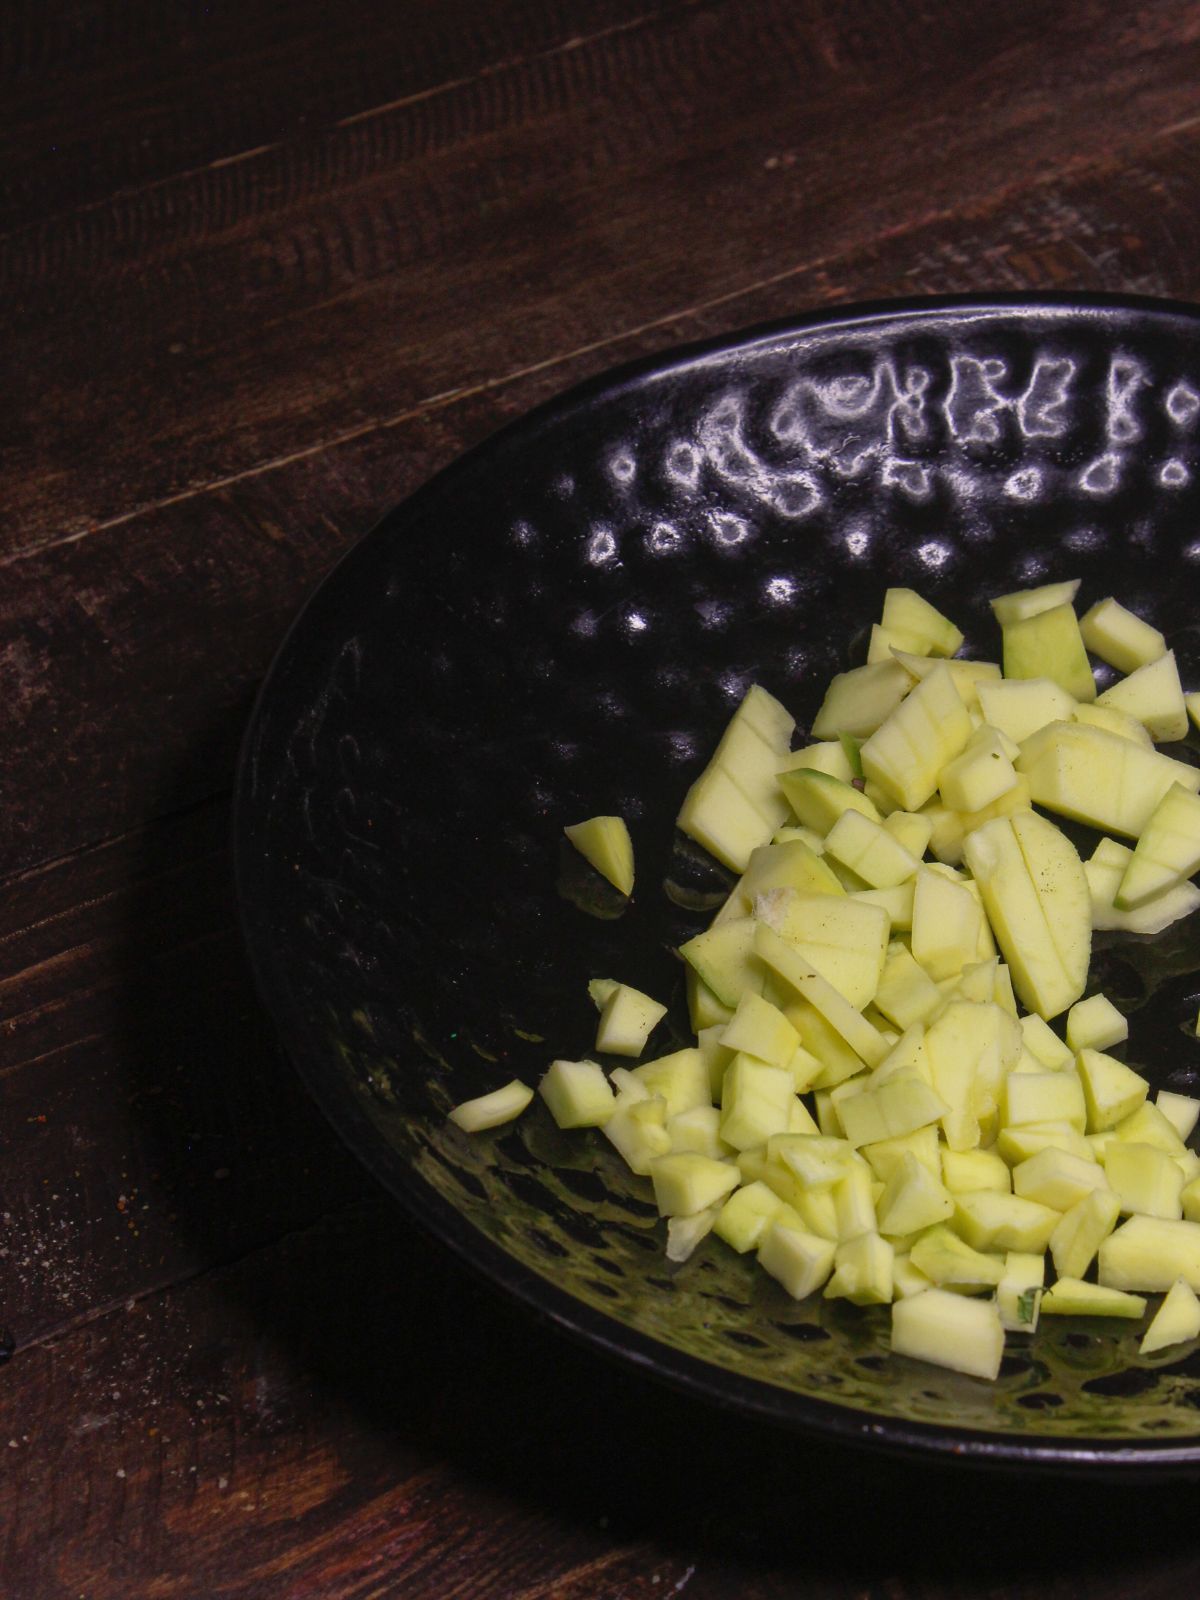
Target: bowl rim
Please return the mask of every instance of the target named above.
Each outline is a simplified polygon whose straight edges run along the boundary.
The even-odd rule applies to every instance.
[[[1200,1425],[1190,1438],[1156,1441],[1004,1432],[870,1414],[839,1402],[781,1388],[696,1356],[640,1331],[566,1291],[511,1256],[496,1242],[470,1225],[452,1205],[397,1156],[375,1125],[324,1067],[324,1053],[291,1013],[286,981],[255,892],[257,864],[254,819],[256,748],[270,700],[298,639],[318,623],[321,606],[376,545],[464,476],[577,413],[662,377],[809,335],[863,332],[892,323],[1071,314],[1100,321],[1119,313],[1187,324],[1200,334],[1200,303],[1130,294],[1058,291],[1045,293],[958,294],[847,302],[697,340],[669,345],[584,379],[515,418],[463,452],[372,524],[317,580],[285,631],[258,688],[239,748],[230,817],[232,869],[238,923],[256,991],[285,1053],[334,1131],[378,1184],[399,1202],[426,1234],[540,1318],[609,1359],[622,1362],[725,1413],[745,1415],[832,1442],[922,1461],[953,1460],[976,1468],[1071,1473],[1099,1479],[1200,1474]]]

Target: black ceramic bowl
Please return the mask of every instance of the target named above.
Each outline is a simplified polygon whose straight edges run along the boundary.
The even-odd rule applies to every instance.
[[[588,1054],[596,1028],[586,980],[615,975],[674,1002],[651,1046],[668,1050],[687,1030],[677,945],[698,928],[729,879],[676,836],[672,818],[744,687],[756,679],[785,701],[804,725],[832,672],[860,661],[886,586],[913,585],[960,622],[981,654],[997,650],[987,596],[1053,578],[1080,577],[1082,605],[1112,592],[1166,630],[1191,686],[1200,686],[1200,319],[1188,309],[1134,301],[900,304],[769,328],[623,371],[573,392],[488,441],[395,511],[350,553],[302,612],[270,672],[246,739],[236,806],[237,875],[247,941],[265,1000],[309,1088],[364,1164],[446,1245],[566,1329],[711,1401],[814,1432],[920,1453],[1095,1470],[1188,1468],[1200,1463],[1200,1352],[1189,1346],[1141,1359],[1137,1326],[1047,1318],[1033,1342],[1014,1340],[995,1385],[888,1355],[888,1313],[820,1299],[800,1303],[711,1237],[682,1267],[670,1266],[647,1182],[631,1176],[601,1135],[557,1131],[539,1100],[511,1126],[471,1139],[446,1121],[448,1107],[517,1076],[533,1084],[553,1056]],[[1127,1057],[1159,1085],[1196,1091],[1198,930],[1185,921],[1154,941],[1099,937],[1092,978],[1132,1014]],[[627,907],[562,843],[562,826],[598,812],[623,814],[633,834],[639,879]]]

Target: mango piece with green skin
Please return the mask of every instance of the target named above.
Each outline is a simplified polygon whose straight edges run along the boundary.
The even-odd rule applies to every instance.
[[[1033,1333],[1037,1328],[1044,1282],[1044,1257],[1036,1253],[1011,1251],[1006,1254],[1004,1273],[997,1287],[996,1304],[1002,1324],[1007,1331]]]
[[[632,895],[634,883],[634,864],[632,844],[626,823],[620,816],[596,816],[578,824],[565,826],[564,831],[568,839],[597,870],[624,895]]]
[[[1062,604],[1003,625],[1003,666],[1005,679],[1047,678],[1058,684],[1077,701],[1093,701],[1096,697],[1095,681],[1072,604]]]
[[[799,822],[825,837],[845,811],[856,811],[876,822],[881,820],[877,808],[862,792],[851,784],[811,768],[805,767],[782,771],[779,775],[779,783]]]

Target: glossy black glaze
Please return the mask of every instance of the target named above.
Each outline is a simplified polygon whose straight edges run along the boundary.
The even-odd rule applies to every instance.
[[[1200,1374],[1162,1366],[1177,1422],[1155,1435],[1143,1383],[1103,1386],[1135,1362],[1136,1344],[1097,1332],[1086,1360],[1054,1330],[995,1389],[879,1355],[887,1323],[842,1307],[799,1311],[711,1240],[678,1272],[664,1264],[647,1184],[626,1176],[599,1135],[560,1135],[537,1104],[516,1127],[470,1142],[444,1122],[448,1105],[519,1075],[532,1083],[552,1056],[588,1054],[595,1032],[586,979],[614,975],[675,1001],[654,1045],[684,1036],[678,945],[729,879],[674,834],[673,814],[747,682],[759,680],[807,722],[832,672],[858,662],[887,586],[915,586],[960,622],[977,655],[999,649],[986,597],[1030,583],[1079,576],[1082,605],[1113,591],[1168,632],[1190,685],[1200,685],[1195,607],[1200,551],[1200,322],[1189,310],[1130,301],[896,305],[772,328],[597,380],[497,435],[396,510],[351,552],[304,610],[275,661],[246,738],[236,810],[237,875],[246,935],[263,993],[292,1056],[331,1120],[372,1171],[444,1241],[564,1327],[717,1403],[884,1448],[1109,1471],[1184,1468],[1200,1463],[1200,1421],[1191,1428]],[[1127,1056],[1161,1084],[1196,1089],[1197,930],[1183,924],[1156,941],[1100,940],[1096,971],[1135,1013]],[[634,838],[639,883],[627,908],[561,842],[563,825],[602,811],[625,815]]]

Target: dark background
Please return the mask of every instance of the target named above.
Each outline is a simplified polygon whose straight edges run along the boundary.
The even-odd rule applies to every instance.
[[[0,1019],[0,1317],[13,1355],[0,1372],[0,1592],[7,1597],[258,1596],[755,1600],[777,1597],[1178,1597],[1200,1584],[1193,1487],[1068,1486],[894,1465],[723,1420],[566,1344],[432,1250],[355,1169],[280,1062],[245,973],[228,888],[227,816],[234,756],[254,690],[293,612],[327,568],[384,510],[501,423],[615,361],[825,304],[916,293],[1075,288],[1198,297],[1200,275],[1200,5],[773,0],[168,3],[158,0],[9,0],[0,19]]]

